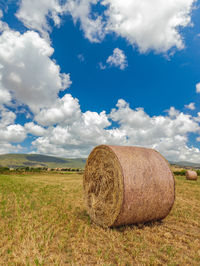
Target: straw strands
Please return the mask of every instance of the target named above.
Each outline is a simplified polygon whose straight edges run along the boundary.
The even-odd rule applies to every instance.
[[[137,147],[123,146],[100,145],[93,149],[88,158],[83,179],[84,195],[87,211],[94,222],[104,227],[117,226],[136,223],[142,223],[155,220],[160,220],[166,217],[169,213],[173,205],[175,197],[175,185],[174,178],[167,161],[155,150]]]

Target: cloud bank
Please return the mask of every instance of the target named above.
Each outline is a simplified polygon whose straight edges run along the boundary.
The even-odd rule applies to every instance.
[[[74,120],[73,103],[71,106],[71,112],[67,111],[69,115],[64,116],[65,109],[69,109],[69,104],[65,108],[62,104],[57,106],[57,111],[53,112],[49,109],[51,115],[47,116],[48,110],[45,110],[46,116],[41,116],[45,119],[40,120],[36,117],[37,121],[49,126],[44,135],[38,138],[32,143],[37,152],[56,155],[79,157],[83,157],[87,156],[91,149],[95,146],[101,144],[130,145],[143,146],[155,149],[159,151],[170,160],[182,160],[199,161],[200,150],[196,148],[187,146],[189,133],[200,133],[199,123],[195,120],[196,118],[178,111],[173,108],[169,110],[167,115],[163,116],[155,116],[151,117],[141,108],[132,109],[127,102],[120,98],[115,109],[114,107],[108,115],[104,111],[99,113],[87,111],[84,114],[81,110],[76,99],[76,117]],[[74,102],[75,99],[68,95],[68,101]],[[113,121],[119,126],[116,127],[112,126]]]
[[[153,50],[158,53],[168,52],[171,48],[184,49],[184,41],[181,35],[181,29],[192,25],[191,16],[192,9],[196,0],[155,0],[151,1],[147,0],[136,1],[124,0],[105,0],[101,1],[97,0],[68,0],[64,1],[54,0],[47,1],[43,0],[22,0],[18,11],[16,15],[29,29],[38,30],[44,37],[52,30],[48,21],[50,18],[56,26],[60,25],[63,14],[68,14],[72,17],[75,24],[79,21],[85,37],[92,42],[101,42],[107,34],[114,33],[118,36],[124,38],[132,45],[138,47],[139,51],[143,53]],[[98,5],[104,7],[104,11],[98,12],[93,12],[93,7]]]

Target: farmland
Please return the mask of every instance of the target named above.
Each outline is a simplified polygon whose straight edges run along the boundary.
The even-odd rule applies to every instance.
[[[173,209],[167,218],[160,222],[118,227],[120,228],[103,229],[92,222],[86,213],[82,196],[82,175],[75,173],[12,173],[0,175],[0,233],[1,237],[0,246],[0,265],[164,265],[200,265],[200,177],[197,182],[185,180],[185,176],[175,176],[176,182],[176,200]]]

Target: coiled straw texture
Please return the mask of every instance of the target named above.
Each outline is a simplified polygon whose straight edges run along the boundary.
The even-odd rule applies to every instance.
[[[88,213],[94,222],[104,227],[118,226],[128,224],[142,223],[155,220],[160,220],[166,217],[169,213],[173,205],[175,197],[175,185],[174,178],[167,161],[155,150],[137,147],[123,146],[100,145],[93,149],[88,158],[83,179],[84,196]]]

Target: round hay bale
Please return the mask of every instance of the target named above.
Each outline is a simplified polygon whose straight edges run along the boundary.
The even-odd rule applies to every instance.
[[[186,172],[186,179],[189,180],[197,180],[197,172],[196,171],[188,170]]]
[[[122,146],[100,145],[93,149],[87,160],[83,180],[84,196],[88,213],[94,222],[104,227],[118,226],[127,224],[142,223],[155,220],[160,220],[166,217],[169,213],[173,205],[175,197],[175,186],[174,177],[167,161],[155,150],[137,147]]]

